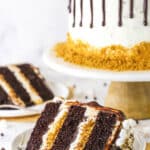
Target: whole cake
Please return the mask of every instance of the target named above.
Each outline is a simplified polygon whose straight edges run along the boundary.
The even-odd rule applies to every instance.
[[[83,66],[94,68],[112,70],[122,71],[129,70],[150,70],[150,65],[149,61],[150,53],[150,4],[149,0],[69,0],[68,4],[69,20],[69,29],[68,31],[70,35],[68,36],[67,41],[57,44],[54,48],[56,52],[57,56],[62,57],[66,61]]]
[[[17,65],[11,65],[0,67],[0,105],[8,104],[17,105],[22,107],[34,105],[39,104],[45,101],[52,99],[54,96],[52,92],[48,87],[45,82],[43,77],[39,71],[39,69],[30,64],[19,64]]]
[[[37,122],[35,127],[28,142],[26,150],[108,150],[113,149],[111,150],[124,149],[122,148],[129,149],[133,149],[133,144],[134,138],[130,131],[132,127],[136,125],[135,121],[132,120],[128,121],[124,121],[124,116],[122,112],[113,109],[100,106],[96,102],[84,103],[80,103],[76,101],[70,101],[72,100],[64,101],[56,98],[53,102],[49,102],[46,106],[41,116]]]

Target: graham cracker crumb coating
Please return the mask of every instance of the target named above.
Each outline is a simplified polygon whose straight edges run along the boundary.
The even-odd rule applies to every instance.
[[[60,57],[69,62],[75,64],[86,67],[100,69],[108,70],[121,71],[129,71],[127,70],[133,71],[146,70],[150,70],[150,42],[142,42],[138,43],[132,47],[128,48],[121,45],[113,45],[105,47],[100,48],[92,46],[89,44],[80,40],[73,40],[69,34],[68,33],[67,39],[65,42],[59,43],[55,45],[54,49],[57,57]]]

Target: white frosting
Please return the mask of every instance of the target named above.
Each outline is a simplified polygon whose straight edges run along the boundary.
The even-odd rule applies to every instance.
[[[129,8],[129,0],[123,0],[123,24],[120,28],[118,25],[118,14],[119,10],[118,5],[119,0],[106,0],[106,26],[102,27],[102,11],[101,0],[95,0],[93,1],[94,7],[94,26],[91,30],[90,26],[89,28],[91,19],[90,4],[90,0],[84,0],[83,3],[83,27],[80,27],[79,25],[81,17],[80,10],[80,0],[76,0],[76,24],[75,28],[72,27],[73,19],[73,13],[69,14],[69,31],[73,38],[79,38],[88,42],[91,44],[98,46],[106,46],[114,44],[119,44],[130,47],[131,46],[142,41],[145,41],[150,42],[150,9],[148,9],[148,19],[149,25],[144,27],[143,22],[144,18],[143,7],[143,0],[134,0],[134,17],[132,20],[129,16],[130,9]],[[148,3],[148,8],[150,8],[150,3]]]

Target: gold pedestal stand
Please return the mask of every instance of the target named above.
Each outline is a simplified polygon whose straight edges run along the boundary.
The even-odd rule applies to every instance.
[[[112,82],[110,86],[108,91],[108,95],[106,96],[105,105],[106,106],[118,109],[123,111],[125,114],[127,118],[142,119],[150,119],[150,82]]]

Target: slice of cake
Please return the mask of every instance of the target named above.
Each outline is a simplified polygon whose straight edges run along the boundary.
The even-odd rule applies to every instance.
[[[88,103],[80,103],[76,101],[67,101],[63,102],[62,100],[56,99],[53,102],[49,102],[46,106],[41,116],[37,122],[35,127],[28,142],[26,150],[101,150],[120,149],[123,144],[127,148],[124,143],[127,142],[124,137],[124,131],[119,138],[119,134],[122,128],[122,124],[124,119],[123,113],[117,110],[100,106],[94,102]],[[131,139],[128,146],[131,150],[132,144],[132,140]],[[127,126],[127,123],[124,124]]]
[[[0,67],[0,105],[5,104],[9,104],[16,105],[24,107],[42,103],[43,102],[52,99],[54,96],[51,90],[46,85],[43,77],[39,71],[39,69],[35,67],[30,64],[22,64],[18,65],[9,65],[4,67]]]

